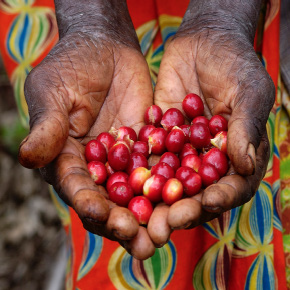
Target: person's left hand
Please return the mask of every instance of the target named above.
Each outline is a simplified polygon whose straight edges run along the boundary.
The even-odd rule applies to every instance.
[[[269,145],[266,132],[266,122],[273,104],[275,91],[272,81],[254,52],[253,46],[245,37],[231,32],[206,29],[202,31],[191,33],[178,33],[167,47],[162,60],[155,92],[154,103],[162,108],[164,112],[171,107],[176,107],[182,111],[182,100],[189,93],[196,93],[203,99],[205,107],[205,116],[208,118],[219,113],[228,119],[228,155],[231,162],[231,167],[227,175],[194,197],[181,200],[169,207],[164,205],[161,211],[155,212],[155,218],[161,224],[174,229],[192,228],[218,216],[223,212],[243,204],[252,198],[265,174],[269,155]],[[156,245],[161,245],[167,242],[171,231],[164,231],[162,236],[155,230],[153,222],[148,227],[148,232]]]

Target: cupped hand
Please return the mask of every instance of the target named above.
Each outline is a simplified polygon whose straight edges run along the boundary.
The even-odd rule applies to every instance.
[[[112,127],[129,126],[138,131],[143,124],[144,110],[153,103],[153,92],[147,64],[139,49],[110,39],[93,37],[83,33],[72,33],[63,37],[41,64],[32,70],[27,79],[25,86],[25,93],[29,109],[31,131],[29,135],[20,145],[19,158],[21,164],[29,168],[41,168],[42,175],[56,190],[64,201],[76,211],[82,221],[85,228],[94,233],[120,242],[131,254],[140,259],[145,259],[152,255],[155,249],[145,229],[140,227],[133,215],[128,209],[119,207],[109,201],[107,193],[103,187],[95,185],[88,172],[84,152],[84,145],[100,133],[108,130]]]
[[[274,102],[275,88],[271,79],[265,70],[255,53],[252,45],[246,37],[226,30],[205,29],[198,33],[178,33],[168,45],[162,60],[154,96],[154,102],[161,107],[164,111],[172,106],[182,110],[182,100],[187,94],[192,93],[198,94],[203,100],[205,107],[205,116],[209,118],[217,114],[223,115],[228,121],[228,139],[227,148],[231,166],[228,174],[196,196],[182,200],[163,210],[156,218],[163,221],[168,226],[173,229],[191,228],[217,217],[223,212],[246,203],[255,193],[266,172],[269,155],[269,144],[266,132],[266,122]],[[157,244],[163,244],[159,236],[155,234],[153,229],[147,228],[152,240]],[[163,243],[168,240],[170,232],[166,231],[163,237]]]

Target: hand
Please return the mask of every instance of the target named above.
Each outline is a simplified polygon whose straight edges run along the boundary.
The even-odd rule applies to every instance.
[[[221,179],[218,183],[207,188],[201,193],[191,198],[184,199],[163,210],[155,219],[163,220],[164,229],[169,227],[173,229],[191,228],[217,217],[223,212],[244,204],[252,198],[265,174],[269,157],[269,144],[266,132],[266,122],[274,101],[275,89],[272,81],[254,52],[251,41],[253,36],[245,37],[240,31],[218,28],[218,24],[205,26],[206,21],[201,21],[202,25],[189,25],[186,17],[179,31],[167,47],[162,60],[154,96],[154,102],[161,107],[164,111],[172,106],[182,110],[182,100],[189,93],[196,93],[203,99],[205,107],[205,115],[209,118],[213,115],[220,114],[228,118],[228,153],[231,163],[231,167],[227,175]],[[170,232],[165,230],[162,240],[149,226],[148,231],[155,244],[162,244],[169,239]]]
[[[116,206],[107,199],[107,194],[104,188],[95,185],[88,172],[84,155],[84,145],[101,132],[107,131],[113,126],[117,128],[123,125],[129,126],[137,130],[143,125],[144,110],[153,103],[153,95],[151,81],[146,62],[139,49],[110,39],[94,37],[84,33],[73,33],[63,37],[42,63],[30,72],[26,82],[25,93],[29,109],[31,132],[21,145],[19,155],[20,162],[25,166],[31,168],[44,167],[40,170],[45,179],[52,184],[63,200],[75,210],[82,221],[85,228],[94,233],[118,241],[124,246],[136,257],[142,259],[147,258],[153,254],[155,249],[145,229],[140,228],[132,213],[127,209]]]

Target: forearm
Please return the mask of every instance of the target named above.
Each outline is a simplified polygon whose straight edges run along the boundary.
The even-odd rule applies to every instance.
[[[181,26],[181,31],[185,33],[188,32],[194,32],[206,30],[217,30],[238,33],[247,37],[253,43],[261,4],[262,0],[251,0],[247,1],[237,0],[191,0]]]
[[[135,31],[127,8],[126,0],[55,0],[55,6],[60,38],[61,38],[65,35],[72,33],[84,33],[99,37],[108,37],[121,42],[134,46],[139,46]]]

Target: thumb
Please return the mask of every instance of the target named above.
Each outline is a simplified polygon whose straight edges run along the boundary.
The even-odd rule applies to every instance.
[[[20,163],[25,167],[30,168],[38,168],[43,167],[49,163],[59,154],[63,147],[68,136],[68,127],[67,120],[63,116],[59,116],[59,114],[54,112],[55,113],[46,112],[44,116],[40,119],[43,119],[32,126],[30,133],[22,142],[20,145],[18,158]]]
[[[266,125],[269,114],[274,102],[275,96],[275,87],[269,76],[269,78],[260,79],[260,83],[243,90],[243,96],[239,96],[232,112],[228,125],[227,149],[228,155],[236,171],[242,175],[250,175],[254,174],[256,167],[256,149],[258,148],[262,138],[266,133]]]
[[[45,90],[43,86],[40,85],[41,82],[34,81],[29,74],[25,84],[25,94],[29,110],[30,122],[30,134],[24,139],[20,145],[18,157],[19,161],[24,167],[31,168],[39,168],[44,166],[51,162],[60,152],[62,149],[68,136],[69,126],[68,113],[64,111],[64,110],[56,99],[54,93],[50,90]]]

